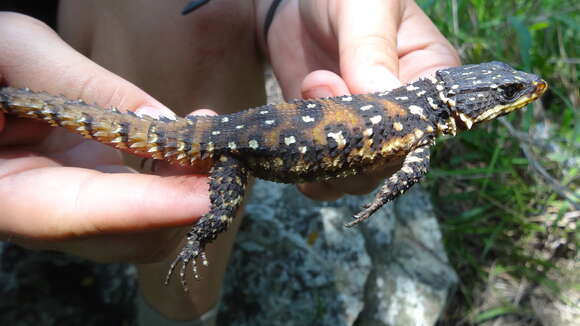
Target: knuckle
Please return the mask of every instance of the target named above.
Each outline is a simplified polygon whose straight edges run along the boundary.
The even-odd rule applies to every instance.
[[[22,30],[38,29],[54,31],[47,25],[43,22],[35,18],[20,13],[12,12],[0,12],[0,29],[4,32],[1,34],[10,34],[17,31],[22,32]]]

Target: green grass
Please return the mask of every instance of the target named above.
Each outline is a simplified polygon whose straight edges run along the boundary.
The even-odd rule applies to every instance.
[[[565,226],[566,219],[578,212],[578,192],[580,157],[580,3],[576,1],[542,0],[528,1],[478,0],[427,0],[418,2],[443,33],[459,51],[465,64],[495,60],[503,61],[517,68],[541,75],[550,85],[550,90],[540,101],[519,114],[512,114],[506,118],[525,139],[517,139],[498,121],[440,143],[435,152],[432,170],[428,179],[442,227],[448,253],[461,279],[461,284],[442,320],[441,325],[474,325],[507,315],[522,320],[532,320],[525,296],[518,302],[486,306],[481,304],[481,294],[489,284],[491,276],[503,275],[516,283],[525,284],[531,288],[544,287],[558,295],[560,287],[553,276],[559,273],[559,263],[576,257],[580,236],[573,220]],[[522,144],[529,146],[534,161],[548,172],[572,197],[564,197],[556,192],[551,184],[530,168],[530,159],[522,151]]]

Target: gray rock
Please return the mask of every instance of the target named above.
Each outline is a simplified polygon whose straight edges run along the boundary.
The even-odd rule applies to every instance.
[[[13,244],[0,242],[0,325],[24,326],[29,325],[84,325],[88,326],[107,325],[134,325],[134,299],[137,287],[135,276],[136,272],[134,266],[123,264],[97,264],[69,255],[46,251],[30,251]]]
[[[446,303],[446,299],[458,280],[454,271],[449,265],[441,240],[441,234],[427,195],[421,188],[416,186],[394,203],[394,210],[390,210],[390,227],[394,230],[391,243],[387,243],[379,235],[386,230],[380,221],[363,226],[367,245],[373,264],[373,270],[367,284],[365,301],[366,307],[360,317],[360,326],[367,325],[434,325]]]
[[[246,210],[247,216],[238,235],[231,264],[227,273],[223,305],[220,311],[220,324],[239,325],[433,325],[445,304],[445,299],[457,281],[456,273],[449,267],[440,239],[440,232],[426,194],[418,186],[394,204],[386,205],[361,227],[346,228],[342,225],[351,219],[363,203],[370,201],[373,196],[349,197],[330,203],[309,201],[292,186],[258,181]]]

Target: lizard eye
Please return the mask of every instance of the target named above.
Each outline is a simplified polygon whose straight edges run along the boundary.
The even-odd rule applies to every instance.
[[[501,87],[501,88],[503,92],[503,96],[508,99],[512,99],[523,89],[523,85],[521,84],[509,84],[509,85]]]

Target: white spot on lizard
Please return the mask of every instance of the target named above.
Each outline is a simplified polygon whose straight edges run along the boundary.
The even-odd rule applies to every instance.
[[[409,110],[411,114],[417,115],[421,117],[422,118],[426,118],[424,114],[424,112],[423,108],[420,107],[415,105],[411,105],[410,107],[409,105]]]
[[[436,110],[439,109],[439,108],[435,102],[434,102],[433,98],[429,97],[427,98],[429,105],[430,105],[432,109]]]
[[[257,149],[259,146],[259,144],[257,140],[256,140],[253,139],[248,142],[249,147],[253,149]]]
[[[378,124],[381,120],[382,122],[382,116],[378,115],[371,117],[370,120],[372,124]]]
[[[342,131],[339,131],[335,133],[329,132],[327,135],[328,137],[334,139],[340,147],[346,144],[346,140],[342,134]]]
[[[293,136],[288,136],[290,137],[285,137],[284,140],[285,144],[288,146],[295,143],[296,142],[296,138]]]
[[[393,128],[397,131],[399,131],[403,130],[403,125],[399,122],[394,122],[393,124]]]

